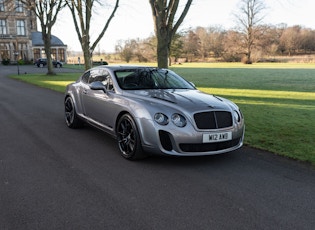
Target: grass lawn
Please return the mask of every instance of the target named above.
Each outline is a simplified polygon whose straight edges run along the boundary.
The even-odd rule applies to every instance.
[[[194,82],[197,88],[205,92],[225,97],[237,103],[243,112],[246,125],[245,144],[254,147],[270,151],[277,154],[303,161],[310,162],[315,165],[315,78],[315,64],[280,64],[276,63],[245,65],[238,63],[211,63],[205,64],[197,63],[182,64],[169,67],[190,81]],[[44,87],[63,92],[66,84],[75,81],[78,77],[78,73],[74,74],[61,74],[51,77],[44,75],[21,75],[12,77]]]

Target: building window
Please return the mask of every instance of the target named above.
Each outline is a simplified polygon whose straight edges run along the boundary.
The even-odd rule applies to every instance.
[[[17,0],[15,1],[16,5],[16,12],[23,12],[23,3],[19,0]]]
[[[9,45],[8,43],[0,43],[0,60],[5,60],[10,58],[10,54]]]
[[[34,57],[34,61],[35,61],[41,57],[41,50],[37,48],[34,48],[33,51]]]
[[[0,35],[4,35],[7,34],[6,21],[7,20],[1,19],[0,20]]]
[[[58,51],[54,48],[52,48],[51,51],[51,56],[53,60],[56,60],[57,56],[56,58],[57,52]]]
[[[17,25],[16,24],[17,31],[17,35],[20,35],[25,36],[26,34],[25,26],[25,22],[22,20],[18,20],[16,21]]]
[[[4,0],[0,0],[0,12],[1,12],[5,11],[4,4]]]
[[[58,51],[58,58],[59,60],[64,62],[66,58],[65,57],[65,49],[63,48],[59,48]]]

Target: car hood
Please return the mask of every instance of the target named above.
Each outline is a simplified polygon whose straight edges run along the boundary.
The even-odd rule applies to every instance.
[[[232,103],[226,99],[212,95],[204,93],[198,90],[184,89],[168,89],[166,90],[162,89],[157,90],[140,90],[130,91],[127,93],[131,96],[144,100],[149,100],[149,101],[158,103],[170,106],[177,106],[186,110],[195,110],[193,111],[202,110],[216,109],[221,110],[230,110]]]

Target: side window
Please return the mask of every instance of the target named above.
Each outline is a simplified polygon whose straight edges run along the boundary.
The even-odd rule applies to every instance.
[[[82,77],[81,76],[81,81],[86,84],[88,84],[89,76],[90,76],[90,72],[89,71],[85,73],[84,73]]]
[[[89,78],[88,83],[89,84],[93,82],[99,81],[100,82],[105,86],[106,86],[106,89],[110,91],[114,91],[113,82],[107,70],[103,69],[96,69],[92,70]]]
[[[107,89],[110,91],[114,91],[113,92],[115,91],[113,84],[113,82],[111,78],[112,77],[108,77]]]
[[[88,82],[89,84],[93,82],[98,81],[103,82],[106,78],[108,75],[107,71],[103,69],[99,68],[95,69],[92,69],[90,72],[90,77]]]
[[[89,84],[93,82],[99,81],[103,83],[105,85],[108,76],[104,75],[100,75],[94,76],[91,75],[89,80]]]

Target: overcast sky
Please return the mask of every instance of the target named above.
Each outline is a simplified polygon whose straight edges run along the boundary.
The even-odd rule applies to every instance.
[[[146,38],[154,34],[154,27],[149,0],[120,0],[120,5],[115,16],[110,24],[108,29],[100,43],[99,49],[107,53],[114,51],[115,44],[119,40],[123,40],[141,38]],[[194,28],[198,26],[206,27],[219,25],[227,29],[235,27],[235,20],[233,13],[238,7],[240,0],[193,0],[193,3],[180,29]],[[299,25],[309,28],[315,29],[315,13],[314,15],[315,4],[315,0],[265,0],[267,8],[264,12],[266,16],[262,22],[275,25],[285,22],[288,26]],[[67,45],[69,50],[73,50],[80,51],[81,49],[73,24],[70,14],[67,10],[63,10],[59,16],[58,20],[53,29],[53,35],[57,36]],[[107,21],[109,13],[104,11],[107,7],[105,6],[101,7],[98,5],[98,14],[95,14],[94,21],[92,27],[92,36],[98,34],[101,27],[102,22]],[[106,2],[114,2],[114,0],[106,0]],[[187,0],[181,0],[184,4]]]

